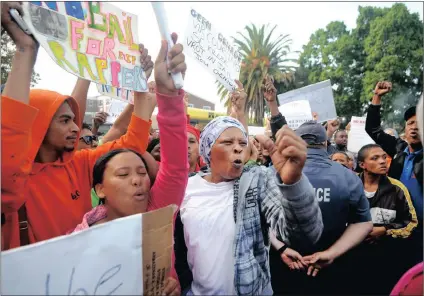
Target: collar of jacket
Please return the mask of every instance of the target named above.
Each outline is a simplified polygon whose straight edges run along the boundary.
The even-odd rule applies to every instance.
[[[311,158],[315,158],[313,157],[317,156],[321,158],[325,158],[328,159],[329,157],[329,156],[326,149],[316,148],[307,148],[307,157],[308,159],[311,155]]]
[[[383,175],[381,175],[379,182],[378,189],[377,187],[376,195],[379,194],[383,194],[387,192],[391,189],[393,185],[390,181],[387,176]],[[359,177],[361,178],[363,185],[364,183],[364,174],[363,172],[359,174]]]

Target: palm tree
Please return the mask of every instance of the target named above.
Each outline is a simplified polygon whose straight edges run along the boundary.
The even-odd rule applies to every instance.
[[[266,104],[263,97],[262,86],[264,79],[267,74],[273,76],[276,84],[283,84],[287,87],[293,82],[294,76],[294,67],[287,64],[290,62],[296,62],[296,60],[286,58],[290,51],[290,46],[292,42],[288,35],[279,35],[276,39],[272,39],[273,33],[277,26],[274,26],[267,34],[268,25],[262,25],[259,29],[253,24],[244,28],[249,33],[247,38],[242,32],[237,33],[242,37],[239,39],[233,37],[234,41],[243,57],[241,65],[239,80],[243,83],[245,89],[248,95],[248,101],[246,105],[247,112],[252,115],[254,123],[258,125],[263,125],[264,112]],[[221,101],[225,101],[225,106],[229,107],[230,103],[228,99],[228,90],[217,80],[218,89],[218,93],[221,97]]]

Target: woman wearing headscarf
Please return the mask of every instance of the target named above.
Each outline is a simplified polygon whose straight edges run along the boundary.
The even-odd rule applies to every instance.
[[[248,137],[244,127],[238,120],[225,116],[216,118],[205,127],[200,137],[200,154],[210,169],[209,173],[200,173],[190,178],[180,212],[182,221],[181,228],[176,230],[176,236],[183,236],[178,240],[184,242],[187,254],[180,254],[181,247],[176,246],[177,263],[176,267],[182,289],[186,289],[187,295],[272,295],[269,266],[269,245],[268,232],[270,228],[284,241],[289,243],[292,237],[304,239],[305,243],[315,243],[319,238],[323,227],[321,213],[311,185],[302,172],[306,156],[306,144],[286,126],[278,132],[275,145],[267,136],[262,135],[255,137],[270,153],[274,166],[269,168],[261,166],[244,166],[243,160],[248,152]]]

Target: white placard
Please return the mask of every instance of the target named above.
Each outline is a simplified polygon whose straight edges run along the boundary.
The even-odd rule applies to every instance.
[[[25,247],[2,252],[1,257],[1,295],[138,295],[143,295],[142,272],[142,222],[141,215],[135,215],[96,226],[83,231],[49,240]]]
[[[336,110],[334,102],[333,92],[330,80],[325,81],[321,82],[298,89],[294,90],[278,95],[278,98],[280,105],[291,102],[301,100],[305,100],[309,101],[310,109],[318,114],[318,122],[322,122],[335,119],[337,116]]]
[[[252,126],[248,126],[248,131],[249,135],[255,136],[258,135],[264,135],[265,133],[265,127]]]
[[[113,87],[106,85],[101,84],[97,84],[97,89],[100,94],[110,97],[114,99],[118,100],[132,104],[134,104],[134,91],[129,90],[120,88]]]
[[[160,209],[107,222],[72,234],[59,237],[27,246],[1,252],[1,295],[7,295],[158,295],[162,293],[165,281],[170,274],[171,268],[171,257],[173,246],[173,217],[177,207],[172,205]]]
[[[138,43],[138,23],[136,15],[126,12],[107,2],[92,2],[74,1],[70,2],[42,1],[23,2],[24,14],[23,18],[29,29],[40,44],[60,67],[79,77],[98,83],[141,92],[148,92],[146,77],[140,63],[140,55]]]
[[[289,127],[294,130],[298,128],[303,123],[308,121],[313,120],[312,115],[311,108],[308,100],[299,100],[297,101],[290,102],[282,105],[278,108],[282,115],[284,115],[286,120]]]
[[[219,81],[224,85],[227,90],[234,91],[237,86],[233,80],[239,79],[239,75],[242,56],[239,52],[237,47],[233,45],[229,38],[225,38],[223,34],[214,27],[211,23],[195,10],[191,9],[184,41],[184,52],[196,60],[212,74]]]
[[[107,118],[105,123],[112,124],[113,124],[126,107],[128,103],[118,100],[112,100],[112,102],[108,111],[106,112],[110,115]]]
[[[350,131],[348,135],[348,139],[347,150],[354,153],[358,153],[359,151],[364,145],[371,144],[375,143],[365,130],[365,127],[366,117],[358,117],[352,116],[350,124],[351,126]]]

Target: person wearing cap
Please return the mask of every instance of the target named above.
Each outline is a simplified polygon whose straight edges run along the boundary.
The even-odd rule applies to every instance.
[[[320,124],[314,121],[310,121],[301,125],[295,133],[307,143],[307,159],[303,171],[314,188],[315,196],[321,209],[324,227],[321,237],[314,246],[306,246],[299,241],[293,240],[289,243],[288,251],[276,255],[272,251],[271,264],[273,287],[276,294],[286,293],[291,294],[322,294],[335,293],[346,294],[352,287],[354,277],[349,274],[350,269],[345,253],[363,241],[371,231],[373,226],[369,208],[369,204],[365,195],[363,185],[359,177],[350,170],[339,163],[330,160],[327,151],[327,137],[325,128]],[[291,268],[286,255],[292,256],[297,261]],[[281,250],[281,245],[272,242],[274,249]],[[293,250],[301,255],[301,261],[294,255]],[[289,269],[303,269],[304,272],[294,272]]]
[[[402,182],[409,191],[417,214],[419,225],[410,237],[411,241],[411,249],[409,253],[411,256],[410,267],[423,260],[423,161],[423,148],[420,135],[418,129],[416,111],[416,106],[408,108],[404,114],[405,126],[405,137],[406,141],[398,139],[393,136],[386,134],[381,126],[381,118],[380,113],[382,97],[392,90],[392,84],[389,82],[378,82],[375,88],[371,104],[368,110],[365,129],[369,135],[389,156],[393,158],[389,169],[388,176]]]

